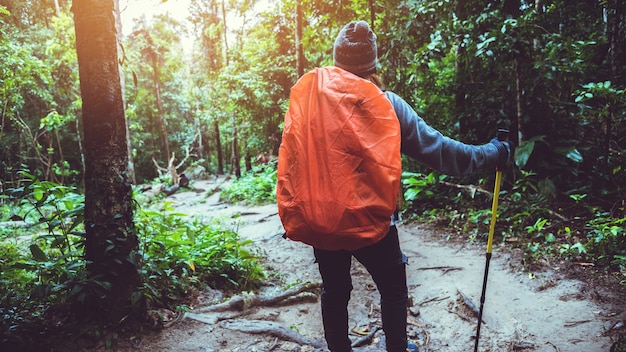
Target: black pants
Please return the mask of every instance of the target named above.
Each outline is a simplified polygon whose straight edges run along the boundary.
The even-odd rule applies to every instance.
[[[373,245],[353,251],[330,251],[313,249],[323,282],[323,289],[321,297],[321,308],[326,341],[330,350],[334,352],[344,352],[351,351],[351,342],[348,336],[348,314],[347,307],[351,291],[353,287],[350,272],[352,255],[367,269],[377,286],[381,299],[382,323],[386,338],[386,347],[388,352],[406,352],[407,342],[406,325],[407,315],[408,293],[406,281],[406,270],[407,258],[402,254],[399,244],[397,228],[392,226],[388,234],[379,242]]]

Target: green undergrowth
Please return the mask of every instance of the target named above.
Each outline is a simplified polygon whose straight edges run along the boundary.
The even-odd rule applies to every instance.
[[[0,206],[3,210],[0,222],[17,221],[29,225],[24,227],[6,226],[0,227],[0,321],[0,347],[9,343],[31,346],[38,341],[49,339],[58,340],[83,334],[101,337],[105,327],[96,325],[88,332],[72,313],[73,303],[83,300],[90,294],[109,294],[109,284],[88,278],[84,256],[85,234],[83,223],[84,196],[74,188],[42,180],[23,170],[20,181],[5,188],[0,195]],[[135,216],[136,234],[139,240],[137,266],[142,278],[142,285],[131,297],[131,311],[137,312],[136,322],[149,310],[160,308],[184,311],[188,300],[194,293],[205,287],[231,291],[244,291],[256,288],[265,275],[257,256],[249,242],[241,240],[238,234],[217,220],[204,221],[175,211],[170,203],[165,202],[142,208],[136,203]],[[107,344],[113,344],[116,334],[108,336]]]
[[[270,163],[265,165],[256,166],[249,172],[248,172],[228,185],[222,188],[220,195],[222,199],[230,203],[239,203],[247,205],[259,205],[270,204],[276,201],[275,190],[277,179],[276,163]]]
[[[249,247],[252,241],[242,241],[236,233],[228,229],[218,220],[207,222],[192,218],[183,213],[175,212],[170,202],[161,204],[160,209],[140,211],[136,217],[136,224],[140,238],[140,253],[144,261],[141,270],[144,281],[143,294],[152,301],[157,302],[164,306],[170,306],[184,299],[190,290],[206,285],[215,288],[234,290],[253,290],[265,275],[258,263],[258,257]]]
[[[493,243],[521,249],[524,254],[524,265],[530,269],[545,262],[564,261],[590,264],[599,272],[607,272],[626,289],[626,215],[623,210],[611,212],[593,204],[583,202],[584,195],[573,193],[563,199],[557,200],[546,196],[540,184],[533,182],[530,175],[516,179],[515,184],[503,186],[500,193]],[[425,174],[404,172],[403,183],[406,209],[403,217],[445,228],[453,236],[474,243],[483,243],[487,240],[491,218],[493,183],[488,179],[480,179],[476,185],[466,185],[460,186],[446,177],[435,173]]]

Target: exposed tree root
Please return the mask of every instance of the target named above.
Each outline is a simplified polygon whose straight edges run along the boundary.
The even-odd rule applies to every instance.
[[[244,294],[234,296],[226,302],[196,309],[190,313],[186,313],[186,316],[197,321],[206,323],[211,325],[219,322],[220,326],[227,329],[240,331],[247,333],[269,335],[281,340],[289,341],[297,343],[301,345],[309,345],[317,348],[321,348],[325,345],[317,340],[306,337],[294,331],[275,322],[243,319],[234,319],[238,316],[249,313],[253,308],[260,307],[270,307],[280,305],[293,304],[297,304],[311,299],[311,293],[318,291],[321,287],[321,283],[304,283],[306,284],[291,288],[284,292],[275,296]],[[314,299],[317,301],[319,295],[315,294]]]
[[[300,286],[294,287],[276,296],[272,296],[245,294],[233,296],[229,301],[211,306],[199,308],[194,310],[194,313],[219,312],[232,311],[245,311],[255,307],[274,306],[283,302],[288,299],[290,304],[297,303],[300,301],[294,297],[301,293],[306,292],[312,292],[317,290],[321,287],[321,283],[312,283],[308,282]]]
[[[295,331],[285,327],[275,322],[255,320],[238,319],[236,320],[228,320],[220,322],[220,326],[227,329],[239,331],[247,333],[269,335],[276,337],[280,339],[297,343],[301,345],[309,345],[319,349],[325,345],[317,340],[303,336]]]

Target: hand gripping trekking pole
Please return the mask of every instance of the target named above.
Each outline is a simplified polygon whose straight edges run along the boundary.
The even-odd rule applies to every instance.
[[[480,306],[477,327],[474,350],[474,352],[478,351],[479,342],[483,311],[490,263],[492,252],[493,238],[497,216],[497,211],[502,175],[501,165],[497,165],[496,168],[494,191],[492,204],[491,221],[489,230],[486,254],[486,262],[481,296],[480,301]],[[499,128],[497,136],[498,140],[507,140],[508,134],[508,130],[500,129]]]

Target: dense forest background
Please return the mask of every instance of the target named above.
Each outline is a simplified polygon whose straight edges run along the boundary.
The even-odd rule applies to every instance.
[[[609,209],[624,198],[620,191],[624,181],[624,49],[624,4],[619,1],[416,1],[393,3],[362,1],[272,1],[260,10],[253,1],[195,1],[190,1],[188,24],[164,15],[137,18],[129,35],[121,38],[122,49],[119,58],[123,73],[126,109],[136,182],[142,183],[159,176],[155,163],[165,167],[173,154],[179,163],[187,156],[185,168],[196,163],[212,173],[238,173],[261,153],[276,154],[280,142],[281,124],[290,88],[301,73],[315,67],[332,64],[332,43],[341,26],[352,19],[366,19],[378,34],[381,70],[387,88],[400,94],[431,124],[446,134],[470,143],[485,143],[500,128],[508,128],[521,148],[518,166],[545,182],[546,195],[555,196],[574,192],[586,194]],[[14,171],[25,165],[40,172],[43,178],[66,184],[82,184],[85,157],[81,143],[81,103],[70,1],[2,1],[1,63],[2,135],[2,181],[14,180]],[[182,38],[193,38],[192,46],[183,46]],[[223,19],[238,18],[232,24]]]
[[[609,209],[624,198],[620,191],[624,181],[624,47],[624,3],[617,1],[584,1],[575,3],[554,1],[407,1],[396,4],[364,1],[338,2],[274,1],[259,13],[253,12],[254,1],[197,1],[191,1],[188,26],[165,15],[136,19],[131,34],[122,39],[121,63],[136,182],[141,183],[159,176],[155,162],[165,167],[173,154],[179,162],[188,154],[187,165],[199,164],[212,173],[238,173],[262,152],[276,154],[280,141],[281,123],[290,88],[302,71],[332,63],[332,42],[343,24],[357,18],[367,19],[379,36],[381,71],[388,88],[404,97],[431,124],[450,136],[472,143],[484,143],[501,127],[510,129],[522,152],[517,165],[545,183],[546,196],[582,192]],[[81,104],[70,1],[23,1],[2,1],[2,149],[2,181],[14,180],[14,171],[25,165],[40,172],[43,178],[66,184],[82,184],[84,157],[81,141]],[[194,39],[192,50],[183,50],[182,32]],[[223,20],[233,15],[241,19],[232,24]],[[300,27],[296,27],[296,15],[301,12]]]
[[[202,170],[210,175],[231,174],[240,177],[277,154],[290,88],[302,74],[315,67],[331,65],[333,40],[345,22],[364,18],[377,33],[381,75],[387,88],[406,99],[428,123],[450,137],[474,144],[487,143],[500,127],[509,129],[518,146],[514,166],[505,171],[501,233],[527,238],[522,243],[529,256],[546,254],[538,249],[551,247],[554,255],[593,261],[623,278],[626,266],[626,3],[620,0],[503,0],[415,0],[405,1],[325,0],[273,0],[259,5],[253,0],[191,0],[185,23],[167,15],[137,18],[123,36],[118,24],[118,57],[128,135],[129,179],[134,186],[153,182],[175,183],[169,171]],[[0,0],[0,179],[2,222],[21,215],[16,190],[38,183],[37,187],[71,187],[81,194],[90,178],[85,144],[83,110],[74,17],[79,14],[70,0]],[[445,224],[479,237],[484,234],[485,212],[469,212],[475,197],[458,191],[471,183],[489,191],[492,171],[452,181],[406,159],[405,191],[410,216],[432,217],[442,213],[455,214]],[[175,0],[143,1],[148,7]],[[464,203],[463,210],[450,212],[451,205]],[[486,199],[473,205],[485,209]],[[32,256],[44,254],[30,246]],[[123,19],[125,1],[118,4]],[[33,192],[35,206],[42,200]],[[191,37],[192,45],[182,41]]]

